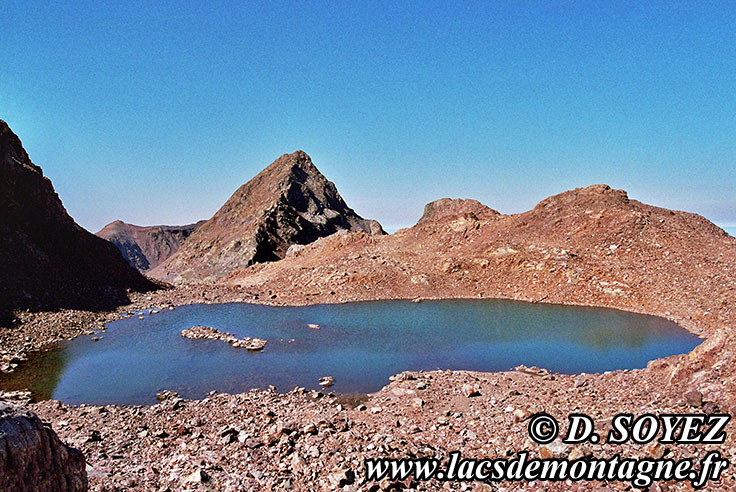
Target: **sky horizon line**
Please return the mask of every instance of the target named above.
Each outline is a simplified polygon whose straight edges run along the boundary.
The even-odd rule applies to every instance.
[[[524,212],[546,197],[577,187],[603,182],[646,204],[701,214],[716,224],[736,224],[736,67],[728,53],[736,52],[736,3],[684,1],[675,5],[645,4],[626,0],[606,6],[574,1],[563,6],[538,0],[499,4],[472,1],[452,6],[439,2],[297,5],[287,1],[195,4],[176,2],[138,3],[135,8],[107,1],[52,5],[34,0],[9,0],[2,15],[11,28],[0,32],[0,109],[34,160],[52,180],[69,213],[86,229],[97,230],[110,222],[186,224],[211,216],[235,190],[281,154],[303,148],[356,212],[394,229],[415,223],[427,202],[443,197],[468,197],[505,213]]]
[[[536,201],[535,205],[528,209],[514,212],[504,212],[488,204],[470,196],[440,196],[421,205],[422,208],[428,204],[434,201],[446,198],[455,199],[467,199],[476,200],[487,206],[496,210],[505,215],[512,215],[526,212],[531,210],[539,203],[550,197],[566,192],[598,185],[605,185],[615,189],[620,189],[605,183],[591,183],[587,185],[561,190],[557,193],[540,198]],[[122,219],[113,219],[96,230],[84,228],[91,232],[96,233],[106,226],[118,220],[128,224],[145,227],[156,226],[178,226],[192,224],[201,221],[210,219],[220,207],[207,217],[206,216],[188,223],[174,224],[169,224],[153,223],[143,224],[128,222]],[[419,215],[414,222],[401,225],[389,224],[385,227],[392,233],[400,229],[411,227],[422,217]],[[731,233],[736,232],[736,222],[728,223],[721,223],[714,221],[707,217],[703,216],[716,225],[724,229],[732,229]],[[629,195],[628,190],[621,189],[626,192],[630,199],[649,205],[662,208],[655,204],[645,202]],[[362,218],[378,220],[383,226],[383,223],[380,218],[363,216]],[[233,190],[233,194],[241,186],[246,183],[241,183]],[[697,213],[686,210],[672,209],[670,210],[681,211],[691,213]],[[350,203],[346,200],[347,205],[352,208]],[[336,188],[340,189],[335,182]],[[331,181],[328,176],[325,177]],[[63,197],[59,196],[63,201]],[[290,154],[288,153],[282,155]]]
[[[469,199],[476,200],[489,207],[505,215],[510,215],[523,213],[532,209],[539,203],[547,198],[572,190],[601,184],[606,185],[614,189],[620,189],[626,192],[630,199],[638,201],[652,206],[691,213],[697,213],[728,232],[732,235],[736,235],[736,220],[731,222],[727,221],[726,222],[714,220],[701,213],[683,209],[671,208],[648,202],[631,196],[628,190],[611,185],[605,182],[600,182],[563,189],[551,194],[537,199],[532,206],[527,209],[514,211],[504,211],[503,208],[492,205],[471,196],[454,196],[444,195],[420,204],[423,211],[424,206],[433,201],[445,198],[458,199]],[[144,227],[159,226],[179,226],[192,224],[204,220],[209,220],[225,202],[227,198],[211,213],[207,216],[202,216],[198,219],[187,222],[172,223],[152,222],[146,222],[142,223],[129,221],[124,218],[119,217],[111,219],[100,226],[94,226],[90,227],[77,220],[72,213],[67,210],[78,225],[93,233],[99,232],[106,226],[111,224],[116,221],[121,221],[128,224]],[[373,217],[363,216],[360,212],[356,210],[364,218],[378,220],[386,230],[392,233],[400,229],[411,227],[421,218],[421,212],[416,218],[414,222],[402,224],[389,223],[385,224],[379,217]],[[44,166],[34,161],[32,155],[24,145],[25,150],[27,151],[32,162],[41,168],[45,177],[51,179],[45,172]],[[308,154],[310,153],[300,148],[292,151],[283,153],[275,157],[274,161],[283,155],[287,155],[298,151],[302,151]],[[241,186],[248,181],[235,185],[228,198]],[[63,204],[65,198],[56,190]],[[348,206],[354,208],[348,200],[343,196]],[[340,193],[340,188],[338,184],[333,182]],[[265,169],[270,163],[265,165],[261,170]],[[316,162],[314,167],[320,168]],[[325,175],[328,180],[331,181],[330,177]],[[9,122],[9,128],[13,129]],[[22,142],[22,137],[18,135]],[[0,118],[2,121],[8,121]],[[250,178],[255,176],[259,171]]]

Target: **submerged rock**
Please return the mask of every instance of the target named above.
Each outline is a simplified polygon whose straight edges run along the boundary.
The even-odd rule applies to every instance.
[[[168,390],[164,390],[156,394],[156,397],[158,401],[174,400],[181,397],[178,393]]]
[[[261,351],[265,346],[267,341],[262,339],[247,337],[240,339],[227,332],[222,332],[214,328],[205,326],[195,326],[188,329],[182,330],[181,335],[186,338],[195,339],[199,339],[220,340],[228,343],[236,348],[245,348],[250,351]]]

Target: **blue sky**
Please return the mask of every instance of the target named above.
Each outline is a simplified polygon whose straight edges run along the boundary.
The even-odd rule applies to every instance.
[[[48,6],[43,2],[5,0],[0,25],[0,114],[21,138],[31,157],[52,180],[69,212],[83,226],[94,231],[115,218],[138,224],[184,223],[210,217],[237,187],[283,153],[304,149],[355,210],[393,229],[415,223],[425,203],[444,196],[475,198],[504,213],[524,211],[550,194],[599,182],[627,190],[632,198],[656,205],[701,213],[722,226],[736,224],[736,5],[731,2],[422,2],[95,2]]]

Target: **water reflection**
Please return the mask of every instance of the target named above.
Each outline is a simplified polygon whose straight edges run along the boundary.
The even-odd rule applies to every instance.
[[[18,370],[9,374],[0,374],[0,388],[6,391],[18,391],[32,389],[35,399],[40,400],[51,399],[66,367],[67,353],[60,347],[55,347],[42,352],[30,354],[28,361],[23,363]]]

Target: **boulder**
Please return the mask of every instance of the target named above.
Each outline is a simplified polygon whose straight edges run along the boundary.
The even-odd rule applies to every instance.
[[[556,439],[556,440],[550,443],[540,446],[539,451],[539,457],[543,459],[548,459],[555,458],[557,459],[566,458],[570,452],[571,447],[567,444],[563,443],[560,439]]]
[[[79,450],[65,446],[51,428],[44,425],[36,415],[22,407],[11,403],[0,401],[0,490],[7,492],[72,492],[88,490],[85,458]]]
[[[689,405],[696,408],[700,408],[702,405],[702,392],[693,389],[688,391],[684,394],[684,398]]]
[[[476,397],[481,395],[480,391],[479,390],[475,385],[469,384],[463,384],[461,390],[463,395],[467,397]]]

